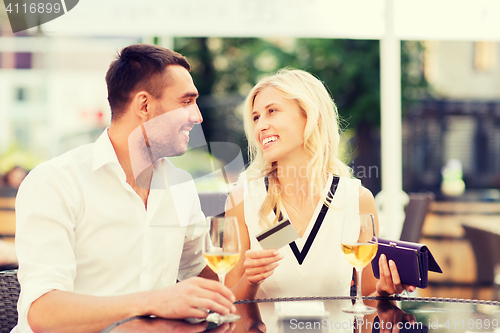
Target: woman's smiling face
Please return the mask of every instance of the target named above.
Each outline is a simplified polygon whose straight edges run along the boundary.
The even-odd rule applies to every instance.
[[[269,86],[260,91],[254,99],[252,117],[254,124],[254,137],[263,151],[264,158],[269,162],[275,162],[287,161],[291,162],[295,159],[307,158],[307,154],[304,149],[304,131],[307,120],[299,106],[294,102],[284,97],[280,91],[273,87]]]

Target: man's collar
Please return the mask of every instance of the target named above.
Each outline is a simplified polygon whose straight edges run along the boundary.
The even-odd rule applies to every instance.
[[[93,171],[98,169],[107,164],[117,164],[121,167],[118,160],[116,153],[110,140],[108,133],[108,127],[104,131],[96,141],[93,146]]]
[[[93,161],[92,170],[95,171],[100,168],[107,164],[114,165],[118,168],[123,172],[123,177],[125,177],[125,173],[124,173],[119,162],[112,144],[108,134],[108,127],[104,131],[96,141],[93,146]],[[155,172],[161,174],[161,179],[163,179],[164,173],[170,173],[173,168],[176,168],[169,159],[164,157],[159,159],[154,163],[153,167]],[[163,184],[160,188],[164,188]]]

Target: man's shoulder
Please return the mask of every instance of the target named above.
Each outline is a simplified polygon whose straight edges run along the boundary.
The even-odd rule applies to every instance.
[[[86,165],[91,165],[92,155],[92,148],[93,144],[87,144],[66,152],[58,156],[44,162],[43,162],[37,166],[29,173],[27,178],[40,177],[46,174],[54,174],[56,171],[60,177],[67,171],[75,170],[85,166]]]
[[[79,165],[87,162],[92,159],[92,148],[94,144],[90,143],[91,144],[86,144],[73,149],[68,151],[41,164],[38,166],[49,166],[57,168],[64,168],[73,165]]]
[[[87,168],[85,160],[91,161],[92,144],[88,144],[74,149],[40,164],[30,171],[19,188],[17,201],[24,202],[31,200],[33,193],[46,194],[49,189],[60,191],[64,191],[66,198],[73,194],[78,194],[78,192],[74,191],[76,184],[83,179],[83,170]]]

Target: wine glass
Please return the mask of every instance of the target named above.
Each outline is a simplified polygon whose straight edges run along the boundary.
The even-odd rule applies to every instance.
[[[209,227],[208,239],[205,239],[205,243],[203,247],[204,255],[205,260],[210,268],[217,274],[221,283],[224,284],[226,275],[237,263],[240,257],[240,252],[241,248],[240,241],[238,223],[236,217],[209,217],[207,220]],[[217,322],[229,322],[239,320],[240,316],[231,313],[224,316],[217,314]],[[213,318],[215,314],[211,314]]]
[[[376,255],[378,247],[377,236],[373,214],[346,214],[343,221],[341,240],[341,248],[346,258],[354,267],[357,273],[356,290],[356,299],[354,304],[341,310],[345,312],[361,315],[370,314],[376,312],[375,308],[367,306],[363,302],[361,293],[362,269],[369,264]]]

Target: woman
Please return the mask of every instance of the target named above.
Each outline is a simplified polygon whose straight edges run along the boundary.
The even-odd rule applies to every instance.
[[[244,104],[244,123],[250,151],[250,164],[231,194],[227,209],[226,215],[238,217],[242,238],[242,256],[238,264],[227,276],[227,285],[232,288],[238,299],[302,296],[349,296],[353,271],[340,250],[340,230],[343,217],[349,213],[372,213],[378,223],[374,200],[370,191],[360,186],[360,181],[352,178],[351,170],[338,157],[340,139],[337,108],[321,81],[305,71],[285,69],[260,81],[250,92]],[[377,282],[369,266],[363,271],[363,295],[387,295],[407,289],[413,291],[414,287],[401,285],[395,264],[382,257],[380,261],[382,276]],[[278,222],[281,216],[288,218],[300,236],[295,242],[296,248],[285,246],[278,250],[263,250],[255,236],[264,229]],[[264,328],[257,310],[249,306],[241,306],[239,310],[247,327]],[[273,308],[268,305],[260,305],[265,324],[272,320]],[[329,207],[323,221],[318,221],[322,205]]]

